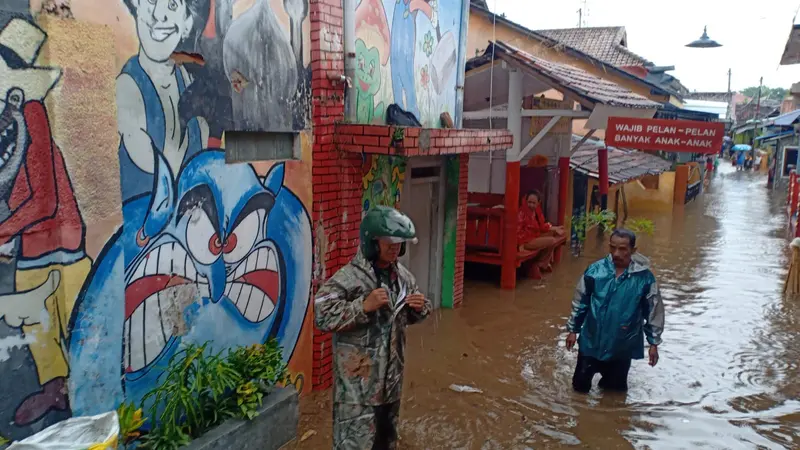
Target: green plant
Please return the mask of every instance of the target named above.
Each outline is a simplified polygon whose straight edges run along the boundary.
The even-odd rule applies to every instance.
[[[572,217],[572,223],[579,243],[583,243],[586,238],[586,232],[596,226],[601,226],[602,231],[605,232],[612,230],[615,226],[616,222],[616,215],[614,212],[607,210],[602,210],[598,212],[591,211]]]
[[[11,441],[7,439],[2,436],[0,436],[0,446],[6,445],[10,443]]]
[[[242,375],[243,379],[256,382],[270,387],[285,381],[287,375],[286,366],[282,359],[282,352],[276,341],[272,340],[264,344],[258,344],[247,347],[242,347],[229,351],[228,360],[236,371]]]
[[[152,402],[148,412],[153,429],[142,438],[142,447],[156,449],[176,449],[201,435],[209,429],[229,418],[251,419],[256,416],[264,396],[272,387],[286,378],[286,366],[281,357],[283,351],[274,340],[266,344],[243,347],[214,354],[207,351],[209,342],[200,346],[190,345],[175,354],[170,360],[166,371],[159,380],[158,386],[144,396],[143,402]]]
[[[393,132],[392,137],[393,142],[399,142],[403,140],[405,131],[404,128],[398,127],[396,128],[395,128]]]
[[[140,429],[147,420],[143,417],[142,408],[137,408],[131,403],[122,403],[117,411],[119,419],[120,433],[121,440],[124,445],[139,438],[141,434]]]
[[[586,232],[596,226],[600,226],[603,233],[607,233],[616,228],[617,222],[617,218],[614,212],[607,210],[602,210],[598,212],[592,211],[572,217],[572,222],[578,243],[578,253],[580,252],[580,248],[586,239]],[[650,235],[654,235],[655,229],[654,225],[651,220],[643,218],[631,218],[625,221],[624,226],[634,232]]]
[[[625,227],[636,233],[642,233],[648,235],[653,235],[655,231],[655,227],[653,222],[651,220],[643,218],[633,218],[625,221]]]

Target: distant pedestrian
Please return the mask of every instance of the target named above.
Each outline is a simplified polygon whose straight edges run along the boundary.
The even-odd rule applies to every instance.
[[[566,348],[571,351],[577,341],[579,348],[578,359],[572,382],[574,390],[585,393],[590,391],[594,374],[601,373],[600,387],[609,390],[626,391],[628,387],[627,379],[632,359],[644,359],[644,336],[649,344],[649,364],[655,367],[659,358],[658,350],[664,325],[664,308],[656,279],[649,267],[649,260],[636,252],[636,235],[629,230],[617,229],[610,236],[610,255],[590,265],[579,280],[572,303],[572,314],[567,325],[569,333],[566,340]]]
[[[352,260],[325,282],[315,297],[315,323],[321,331],[333,332],[334,374],[333,409],[333,448],[338,450],[395,449],[398,437],[397,429],[403,380],[406,326],[422,321],[431,313],[432,305],[419,290],[414,277],[397,259],[405,253],[406,242],[415,240],[415,227],[406,215],[392,208],[374,205],[365,215],[360,225],[360,249]]]
[[[741,151],[738,151],[736,157],[737,161],[736,162],[737,170],[741,171],[744,170],[745,166],[746,158],[745,152]]]

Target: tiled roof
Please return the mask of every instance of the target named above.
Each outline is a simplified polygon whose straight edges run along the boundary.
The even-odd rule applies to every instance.
[[[626,31],[624,27],[586,27],[580,28],[541,30],[535,31],[564,45],[574,48],[616,67],[633,66],[645,66],[651,64],[649,61],[627,49],[622,43],[626,41]]]
[[[502,42],[495,42],[494,47],[495,57],[503,58],[503,54],[513,61],[519,63],[522,67],[535,72],[539,75],[549,79],[552,84],[568,89],[594,103],[631,108],[658,108],[662,106],[660,103],[654,102],[615,83],[602,79],[575,67],[551,62],[537,57]],[[491,57],[492,51],[491,43],[483,56],[475,59]],[[468,64],[468,69],[472,64],[472,59]]]
[[[660,174],[671,169],[671,163],[655,155],[633,150],[625,150],[613,147],[608,147],[608,155],[609,183],[616,183],[625,182],[648,175]],[[570,159],[570,167],[586,174],[597,179],[599,175],[597,149],[605,147],[598,141],[588,140],[573,153]],[[572,142],[573,147],[581,140],[581,136],[572,135]]]

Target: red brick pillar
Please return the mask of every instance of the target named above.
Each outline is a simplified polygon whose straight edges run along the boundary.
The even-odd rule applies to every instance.
[[[464,265],[466,237],[466,224],[468,192],[468,172],[469,154],[461,154],[459,157],[459,178],[458,199],[456,228],[456,245],[454,275],[453,304],[453,308],[460,307],[463,299]]]
[[[335,123],[344,120],[344,100],[345,85],[331,80],[335,75],[344,73],[343,52],[343,16],[341,0],[309,0],[311,28],[312,108],[313,141],[312,152],[312,180],[313,202],[311,214],[314,236],[314,258],[313,291],[337,270],[341,267],[342,253],[348,253],[346,245],[340,246],[343,225],[342,221],[344,198],[341,180],[347,161],[342,159],[334,141]],[[314,329],[314,337],[312,383],[314,389],[327,389],[332,383],[331,345],[331,335]]]

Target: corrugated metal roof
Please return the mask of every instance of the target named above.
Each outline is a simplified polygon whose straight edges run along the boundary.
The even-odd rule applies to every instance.
[[[670,170],[671,163],[655,155],[633,150],[625,150],[612,147],[608,147],[608,155],[609,183],[616,183],[625,182],[645,176],[659,174]],[[573,153],[570,159],[570,166],[575,169],[595,178],[599,177],[598,158],[597,150],[604,147],[600,141],[588,140]],[[572,135],[572,146],[576,145],[580,141],[581,136]]]
[[[602,79],[575,67],[551,62],[534,56],[517,48],[499,41],[488,46],[483,58],[488,56],[489,58],[474,64],[472,59],[467,65],[469,69],[489,62],[493,46],[495,58],[502,58],[519,64],[524,69],[530,70],[536,75],[548,79],[555,85],[569,90],[593,102],[613,106],[632,108],[660,108],[662,104],[654,102],[619,85],[610,81]]]
[[[794,131],[784,131],[782,132],[774,133],[767,135],[760,136],[755,138],[756,141],[760,141],[765,142],[776,139],[781,139],[779,138],[790,136],[794,134]]]
[[[626,29],[620,25],[615,27],[591,27],[543,30],[536,30],[536,32],[571,47],[577,49],[602,61],[617,67],[632,66],[644,66],[652,64],[644,58],[632,52],[622,43],[626,41]]]
[[[784,114],[779,116],[774,119],[773,125],[778,126],[790,126],[794,124],[800,116],[800,109]]]

